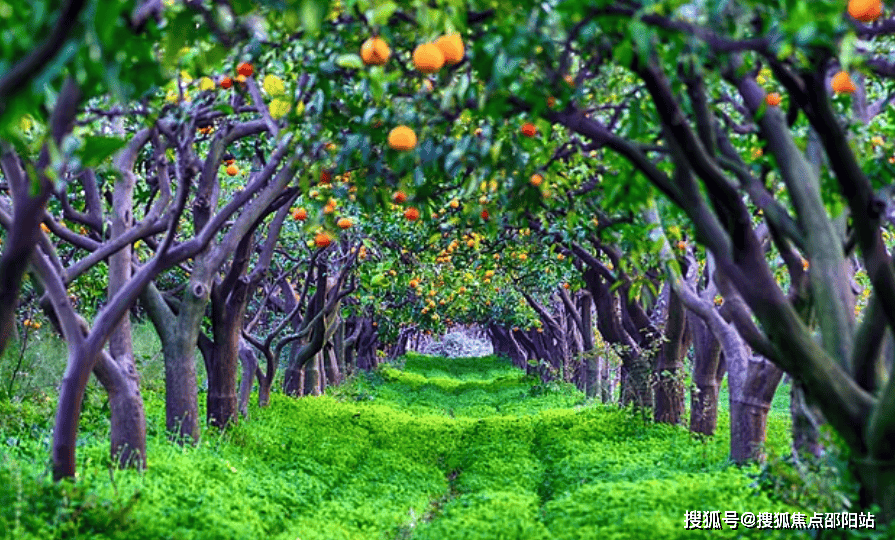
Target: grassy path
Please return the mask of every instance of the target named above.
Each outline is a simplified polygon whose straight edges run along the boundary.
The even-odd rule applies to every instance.
[[[28,478],[41,475],[39,442],[19,445],[14,452],[0,450],[0,487],[0,518],[1,538],[54,538],[67,526],[71,537],[147,539],[276,538],[310,540],[369,539],[555,539],[736,538],[745,531],[685,531],[684,520],[686,510],[727,510],[759,512],[794,511],[753,492],[745,471],[727,467],[726,419],[713,441],[695,441],[684,429],[646,424],[632,412],[584,404],[582,394],[566,386],[546,387],[524,378],[522,372],[492,358],[452,360],[410,355],[401,369],[390,367],[362,377],[330,395],[293,400],[275,394],[271,408],[251,410],[251,418],[224,437],[208,438],[195,448],[182,449],[166,442],[161,429],[164,423],[163,402],[158,396],[146,396],[150,421],[149,470],[143,475],[127,471],[115,473],[115,483],[110,482],[101,424],[84,437],[82,476],[69,510],[78,516],[67,520],[32,499],[60,497],[48,480],[28,489]],[[786,447],[787,414],[776,409],[770,420],[770,444]],[[768,538],[768,531],[753,531],[745,536]],[[10,509],[24,510],[14,524]]]

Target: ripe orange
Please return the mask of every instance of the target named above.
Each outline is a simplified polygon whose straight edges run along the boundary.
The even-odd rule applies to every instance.
[[[224,164],[230,166],[228,165],[232,165],[235,163],[235,159],[233,158],[228,158],[224,160]]]
[[[857,90],[847,71],[840,71],[831,80],[831,89],[838,94],[841,93],[853,93]]]
[[[685,241],[681,240],[682,241],[678,241],[677,246],[678,249],[681,250],[685,250],[687,246],[687,245]]]
[[[773,92],[766,95],[765,102],[766,100],[767,105],[772,106],[777,106],[781,103],[782,99],[781,95],[777,92]]]
[[[220,81],[220,86],[225,89],[228,89],[232,87],[233,83],[232,79],[229,77],[225,77]]]
[[[226,173],[230,176],[234,176],[238,174],[240,172],[239,171],[238,167],[234,164],[229,164],[226,169]]]
[[[553,96],[548,96],[547,100],[547,104],[548,108],[552,108],[555,106],[556,100]]]
[[[419,285],[419,281],[415,279],[411,279],[409,283],[409,285],[411,288],[415,288]]]
[[[316,246],[319,248],[325,248],[331,244],[332,240],[326,233],[318,233],[315,237],[314,241]]]
[[[482,210],[481,214],[481,218],[484,220],[488,220],[489,218],[489,214],[487,210]]]
[[[411,221],[415,221],[419,219],[420,215],[419,211],[415,207],[410,207],[405,210],[404,215],[407,220]]]
[[[245,62],[242,63],[237,66],[237,73],[247,78],[248,77],[252,76],[253,72],[253,68],[252,64]]]
[[[529,122],[525,122],[521,128],[521,132],[523,136],[530,137],[534,137],[537,132],[537,127],[533,124]]]
[[[323,209],[324,214],[332,214],[335,210],[335,206],[330,204],[326,204]]]
[[[429,74],[437,72],[444,65],[445,61],[444,55],[439,47],[432,43],[426,43],[418,46],[414,51],[413,56],[414,65],[418,71]]]
[[[464,54],[464,46],[461,38],[459,34],[450,34],[439,38],[435,41],[435,45],[439,48],[443,55],[445,64],[454,65],[462,61]]]
[[[848,13],[855,19],[866,23],[874,21],[882,15],[882,4],[881,0],[850,0],[848,6]]]
[[[407,201],[407,195],[402,191],[398,191],[393,194],[392,200],[397,204],[401,204]]]
[[[351,219],[346,217],[342,217],[344,218],[340,218],[337,222],[337,226],[342,229],[348,229],[352,227],[353,223]]]
[[[417,138],[415,132],[410,128],[404,125],[400,125],[391,130],[388,136],[388,144],[392,149],[400,151],[408,151],[414,149],[417,143]]]
[[[302,208],[299,208],[294,211],[292,215],[294,219],[301,221],[303,221],[307,219],[308,215],[306,209]]]
[[[540,186],[543,181],[543,179],[542,175],[536,173],[531,176],[530,181],[531,184],[536,187]]]
[[[455,209],[459,207],[459,201],[456,199],[452,199],[449,204],[451,208]]]
[[[378,37],[373,37],[366,40],[362,45],[360,52],[361,57],[365,65],[384,65],[389,59],[391,52],[387,43],[382,39]]]
[[[320,174],[320,184],[326,184],[330,183],[332,177],[330,171],[326,170],[322,170]]]

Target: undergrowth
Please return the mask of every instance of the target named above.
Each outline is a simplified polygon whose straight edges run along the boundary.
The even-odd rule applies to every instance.
[[[815,512],[807,505],[836,503],[820,497],[824,489],[841,489],[828,474],[813,498],[781,497],[781,486],[806,481],[777,460],[768,467],[733,468],[727,462],[729,440],[724,401],[716,437],[697,439],[682,428],[646,423],[636,412],[589,402],[570,385],[540,383],[496,357],[453,359],[407,355],[400,369],[387,365],[374,372],[361,374],[324,396],[293,399],[275,393],[268,408],[251,407],[249,418],[222,435],[207,431],[197,446],[179,447],[165,438],[163,395],[151,389],[145,393],[149,433],[147,472],[109,470],[107,405],[101,391],[88,391],[78,450],[79,474],[76,483],[52,483],[47,472],[53,400],[47,397],[14,403],[0,401],[0,538],[216,539],[220,538],[345,539],[538,539],[815,538],[815,534],[748,529],[685,531],[685,511]],[[782,456],[788,449],[788,411],[777,401],[769,419],[768,450]]]

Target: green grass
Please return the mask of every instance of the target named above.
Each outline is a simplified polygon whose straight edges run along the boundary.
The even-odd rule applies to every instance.
[[[543,385],[496,358],[449,359],[408,355],[401,364],[361,375],[325,396],[292,399],[275,393],[270,408],[250,410],[250,418],[222,436],[207,432],[199,445],[183,449],[166,441],[163,395],[151,389],[145,395],[149,428],[147,472],[109,471],[107,414],[101,389],[88,391],[78,453],[80,474],[76,484],[54,484],[46,477],[52,398],[0,405],[0,538],[216,539],[220,538],[345,539],[645,539],[769,537],[769,531],[685,531],[684,518],[686,510],[793,512],[795,508],[750,487],[758,467],[738,468],[727,465],[728,444],[725,392],[722,396],[718,435],[709,439],[695,439],[684,428],[649,424],[633,411],[589,403],[572,387],[560,384]],[[788,387],[781,388],[769,419],[768,450],[786,454],[789,443]],[[813,536],[778,533],[780,538],[808,538]]]

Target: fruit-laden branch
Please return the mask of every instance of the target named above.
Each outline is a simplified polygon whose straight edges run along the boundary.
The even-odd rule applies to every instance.
[[[209,149],[208,155],[204,163],[197,187],[197,193],[192,210],[195,230],[202,230],[207,222],[214,208],[216,208],[219,191],[215,189],[217,184],[216,179],[226,148],[239,139],[259,134],[265,130],[266,126],[263,120],[253,120],[230,127],[226,125],[217,131]],[[192,153],[192,145],[183,144],[178,153]],[[169,137],[173,144],[177,144],[175,137]]]
[[[31,88],[30,81],[57,56],[64,44],[69,34],[78,24],[79,15],[86,4],[86,0],[68,0],[63,4],[57,19],[46,40],[34,49],[24,58],[10,68],[0,79],[0,115],[4,112],[7,105],[17,93]],[[58,134],[54,130],[54,138]]]
[[[722,74],[737,87],[744,101],[760,128],[763,137],[768,143],[768,147],[775,157],[782,177],[795,210],[801,230],[805,232],[805,243],[812,267],[810,277],[813,300],[825,308],[818,312],[824,347],[849,373],[853,369],[845,363],[850,360],[854,327],[854,318],[851,293],[846,272],[847,266],[842,246],[842,240],[828,215],[821,197],[820,181],[797,146],[780,112],[771,107],[759,114],[764,102],[764,90],[754,79],[735,75],[743,60],[735,56]]]
[[[627,159],[672,201],[681,206],[686,204],[686,199],[677,186],[670,182],[665,174],[640,150],[638,146],[614,134],[594,118],[587,118],[582,111],[569,106],[565,111],[559,112],[547,111],[544,116],[550,121],[559,124],[589,139],[599,148],[608,147]],[[528,112],[532,109],[531,105],[518,98],[511,96],[509,100],[517,109]]]
[[[868,179],[859,165],[848,143],[847,137],[837,120],[829,101],[822,73],[806,73],[804,80],[798,82],[794,76],[782,81],[792,92],[798,92],[804,101],[806,114],[820,137],[843,195],[848,202],[857,240],[860,246],[867,273],[874,288],[874,296],[879,296],[881,309],[890,328],[895,328],[895,275],[892,268],[892,263],[881,237],[881,214],[885,205],[876,196]],[[890,377],[885,386],[867,428],[867,449],[870,456],[883,457],[895,455],[895,446],[891,441],[895,432],[895,415],[891,414],[895,407],[895,377]],[[873,347],[861,346],[861,352],[868,354],[862,358],[853,356],[847,360],[854,362],[850,367],[852,375],[872,373],[877,369],[878,355],[873,354]],[[862,328],[857,332],[864,337],[871,337],[874,333],[872,328]],[[867,327],[876,324],[865,318],[861,326]],[[778,62],[771,62],[776,74],[780,66]]]
[[[268,106],[266,105],[254,76],[247,78],[246,83],[254,105],[257,111],[260,115],[272,137],[275,139],[279,136],[280,129],[276,122],[271,116]],[[260,140],[255,141],[260,143]]]
[[[805,87],[806,114],[820,137],[843,196],[848,202],[853,226],[867,272],[876,294],[880,295],[884,314],[890,328],[895,328],[895,275],[893,271],[891,258],[887,252],[881,236],[882,214],[885,205],[876,196],[869,180],[860,167],[854,154],[849,146],[847,136],[837,119],[828,99],[821,75],[814,74],[812,79],[798,86],[790,82],[794,88]],[[851,365],[852,373],[864,370],[863,366]],[[875,358],[863,358],[860,362],[874,362]]]

